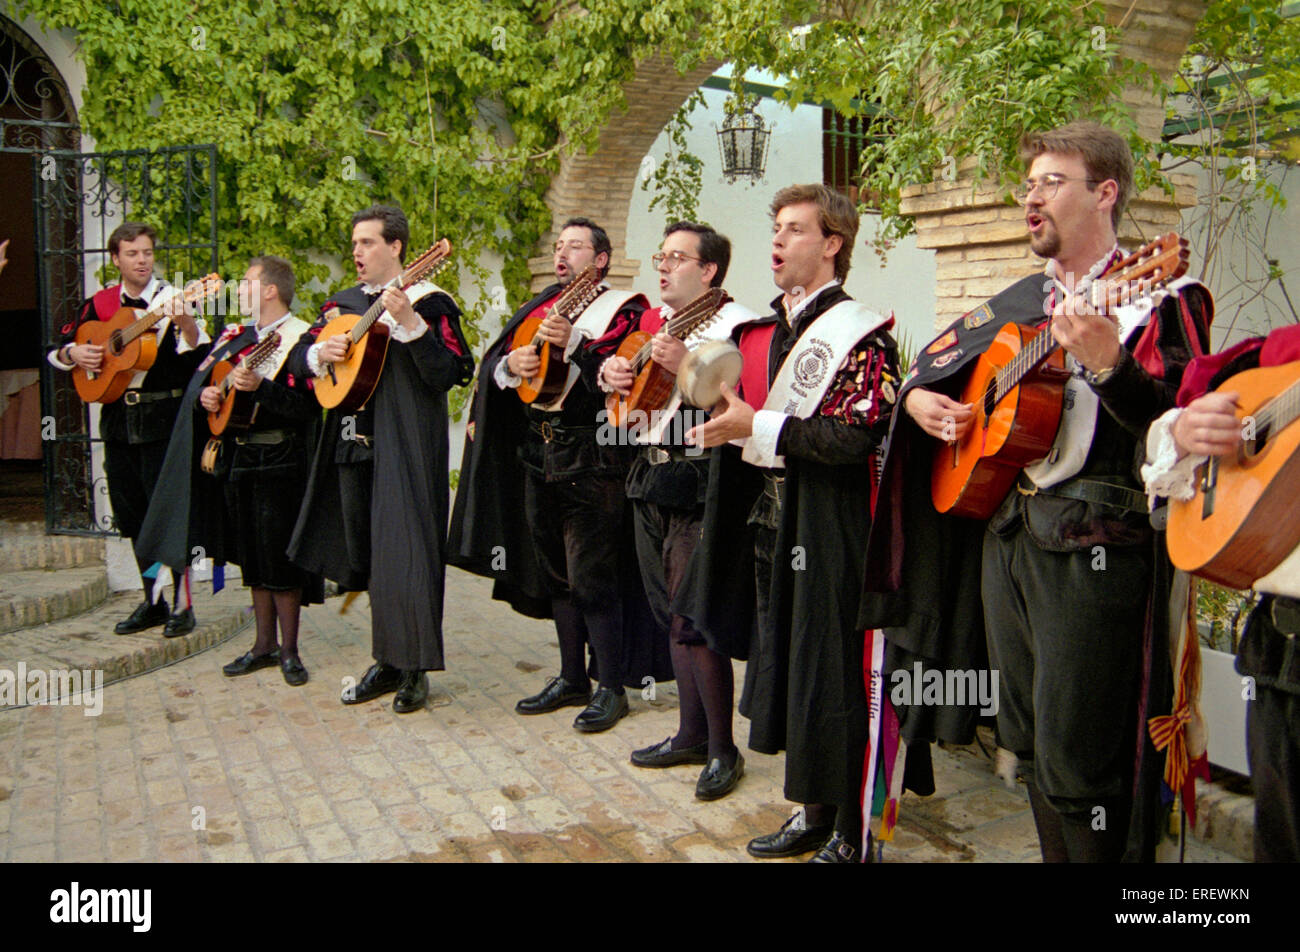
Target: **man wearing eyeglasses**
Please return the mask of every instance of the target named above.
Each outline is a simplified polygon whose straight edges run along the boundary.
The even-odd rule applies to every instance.
[[[1157,618],[1165,613],[1169,587],[1163,540],[1152,530],[1134,464],[1148,421],[1172,405],[1185,365],[1206,347],[1213,300],[1203,285],[1183,281],[1154,309],[1149,299],[1107,315],[1094,313],[1085,296],[1092,281],[1123,256],[1115,235],[1132,187],[1132,153],[1122,136],[1095,123],[1075,122],[1052,131],[1024,136],[1020,153],[1030,168],[1020,194],[1032,251],[1047,260],[1046,275],[1025,278],[955,322],[921,352],[905,383],[891,441],[868,561],[862,622],[868,626],[889,626],[893,668],[908,671],[915,662],[940,671],[981,667],[982,628],[987,632],[988,662],[1001,680],[997,714],[999,743],[1020,757],[1045,862],[1109,862],[1152,858],[1158,831],[1151,770],[1159,765],[1145,728],[1148,717],[1168,713],[1169,674]],[[973,426],[973,408],[955,399],[973,362],[1007,321],[1046,328],[1067,354],[1068,378],[1059,430],[1048,456],[1026,468],[987,524],[935,513],[929,497],[931,455]],[[905,737],[969,742],[976,710],[926,710],[907,705],[898,712]]]
[[[676,735],[631,753],[631,762],[639,767],[662,768],[683,764],[703,765],[696,784],[696,798],[712,801],[728,794],[743,776],[744,762],[732,736],[734,685],[731,657],[745,658],[749,644],[721,644],[717,638],[707,638],[671,609],[701,531],[709,473],[709,457],[698,447],[685,447],[682,437],[693,421],[676,393],[665,407],[654,413],[638,433],[639,450],[627,477],[626,494],[633,501],[636,546],[642,581],[659,627],[667,636],[679,699],[679,725]],[[709,226],[683,221],[667,225],[661,250],[652,256],[658,279],[662,304],[643,313],[637,329],[654,334],[650,358],[675,375],[689,350],[708,340],[726,340],[739,325],[758,319],[758,315],[729,299],[703,326],[668,333],[676,314],[712,287],[721,287],[730,261],[730,241]],[[637,376],[630,361],[616,354],[602,363],[598,383],[606,393],[629,394]]]
[[[600,438],[599,424],[604,415],[604,395],[594,382],[599,365],[634,327],[649,302],[635,292],[606,289],[571,321],[552,311],[562,292],[589,266],[595,266],[603,283],[613,251],[606,232],[590,219],[578,217],[565,222],[553,249],[555,281],[516,312],[484,356],[474,394],[450,536],[453,564],[494,580],[494,595],[525,615],[554,618],[562,669],[540,692],[519,701],[515,710],[522,715],[544,714],[569,706],[582,706],[573,726],[583,732],[606,731],[629,712],[624,686],[642,686],[642,679],[671,677],[666,645],[656,645],[653,622],[638,579],[624,488],[631,448]],[[524,404],[515,393],[522,380],[537,373],[541,357],[531,345],[511,349],[515,329],[529,316],[543,317],[539,334],[551,348],[551,357],[572,364],[565,392],[547,405]],[[588,645],[594,659],[597,690],[592,693],[584,656]]]

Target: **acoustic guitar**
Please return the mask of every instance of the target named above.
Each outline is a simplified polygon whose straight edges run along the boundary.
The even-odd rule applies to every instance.
[[[1295,501],[1300,489],[1300,365],[1299,361],[1275,366],[1254,368],[1227,379],[1216,392],[1237,392],[1244,439],[1235,456],[1210,458],[1198,471],[1196,496],[1185,502],[1170,500],[1166,542],[1172,563],[1179,568],[1235,589],[1245,589],[1275,569],[1300,543],[1300,505]]]
[[[221,360],[214,365],[211,375],[211,385],[219,388],[221,405],[217,411],[208,413],[209,430],[213,436],[220,436],[228,429],[247,429],[253,422],[257,406],[254,393],[236,390],[229,375],[237,364],[227,360]],[[238,365],[252,371],[272,356],[280,345],[281,338],[278,331],[272,331],[240,360]]]
[[[616,393],[609,394],[606,400],[609,422],[616,427],[625,427],[634,410],[647,420],[654,411],[660,410],[667,404],[676,383],[676,376],[651,359],[653,335],[643,331],[636,331],[627,335],[615,354],[628,360],[636,377],[627,396]],[[722,288],[711,287],[672,316],[661,330],[680,341],[708,324],[730,298]],[[628,431],[634,433],[649,424],[638,421]]]
[[[327,365],[326,374],[314,380],[314,392],[319,403],[327,409],[359,410],[367,404],[378,382],[386,356],[389,340],[389,328],[378,320],[386,310],[380,298],[363,315],[341,314],[336,308],[327,313],[328,322],[318,335],[318,343],[340,335],[347,335],[347,350],[342,360]],[[451,253],[451,244],[444,238],[435,243],[387,285],[405,290],[445,266]]]
[[[542,363],[535,375],[524,379],[516,391],[524,403],[548,404],[562,394],[568,379],[569,367],[562,357],[553,354],[550,343],[542,339],[539,332],[544,317],[526,317],[516,329],[511,344],[512,351],[521,347],[534,347]],[[572,323],[602,292],[597,269],[592,264],[578,274],[557,299],[546,316],[556,315]]]
[[[78,366],[72,372],[75,389],[85,402],[111,403],[119,399],[128,388],[135,373],[148,370],[154,364],[157,354],[157,338],[151,332],[176,296],[172,295],[155,302],[142,312],[132,307],[122,307],[107,321],[86,321],[76,329],[75,345],[95,345],[103,347],[103,360],[99,371],[92,372]],[[216,273],[212,273],[201,279],[191,282],[183,289],[181,297],[188,304],[218,294],[224,284]]]
[[[1045,457],[1053,447],[1063,410],[1064,386],[1070,375],[1065,366],[1065,354],[1049,331],[1009,322],[1001,328],[990,346],[977,360],[958,400],[973,407],[974,418],[963,438],[936,447],[932,469],[932,499],[937,511],[987,520],[997,508],[1023,468]],[[1187,272],[1188,243],[1172,231],[1111,266],[1090,285],[1090,310],[1103,314],[1133,299],[1149,295],[1157,304],[1165,296],[1164,287]]]

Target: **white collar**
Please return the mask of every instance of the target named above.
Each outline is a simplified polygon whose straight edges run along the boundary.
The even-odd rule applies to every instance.
[[[400,285],[395,283],[400,279],[402,272],[399,273],[387,281],[377,285],[365,284],[361,285],[361,289],[364,294],[369,295],[379,294],[390,287],[397,287]]]
[[[151,303],[155,295],[164,287],[157,277],[151,275],[149,282],[138,297],[147,303]],[[123,280],[120,284],[120,289],[119,302],[124,298],[128,296],[137,297],[136,295],[129,295]]]
[[[786,317],[787,323],[793,324],[795,316],[808,306],[818,295],[829,288],[837,286],[841,283],[838,278],[834,278],[804,297],[787,313]]]
[[[1056,260],[1048,259],[1045,269],[1045,274],[1059,287],[1066,293],[1077,296],[1083,293],[1087,288],[1107,267],[1119,248],[1117,242],[1105,255],[1094,264],[1073,289],[1060,280],[1056,271]],[[1073,275],[1067,273],[1064,277],[1068,278]]]
[[[258,328],[254,322],[247,325],[257,331],[259,341],[265,339],[273,331],[292,318],[292,312],[286,312],[283,316],[264,328]]]

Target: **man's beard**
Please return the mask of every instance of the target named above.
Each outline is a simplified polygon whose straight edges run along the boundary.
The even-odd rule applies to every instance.
[[[1059,254],[1061,246],[1060,236],[1053,223],[1044,217],[1043,226],[1038,235],[1031,235],[1031,250],[1038,256],[1045,259],[1053,259]]]

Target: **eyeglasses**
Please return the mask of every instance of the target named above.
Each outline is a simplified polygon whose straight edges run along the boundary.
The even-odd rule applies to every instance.
[[[666,264],[666,270],[670,272],[675,271],[683,261],[689,260],[696,261],[704,261],[700,258],[686,255],[678,251],[674,251],[667,254],[660,252],[654,254],[650,257],[654,267],[658,269]]]
[[[1049,201],[1055,197],[1060,187],[1064,183],[1074,181],[1081,181],[1089,185],[1099,184],[1103,180],[1081,179],[1074,179],[1064,176],[1054,174],[1045,176],[1041,179],[1028,179],[1013,191],[1014,198],[1020,204],[1026,204],[1030,195],[1036,190],[1044,201]]]
[[[565,241],[557,241],[553,247],[553,253],[557,255],[565,251],[578,251],[587,248],[593,248],[594,246],[586,242],[575,240]]]

